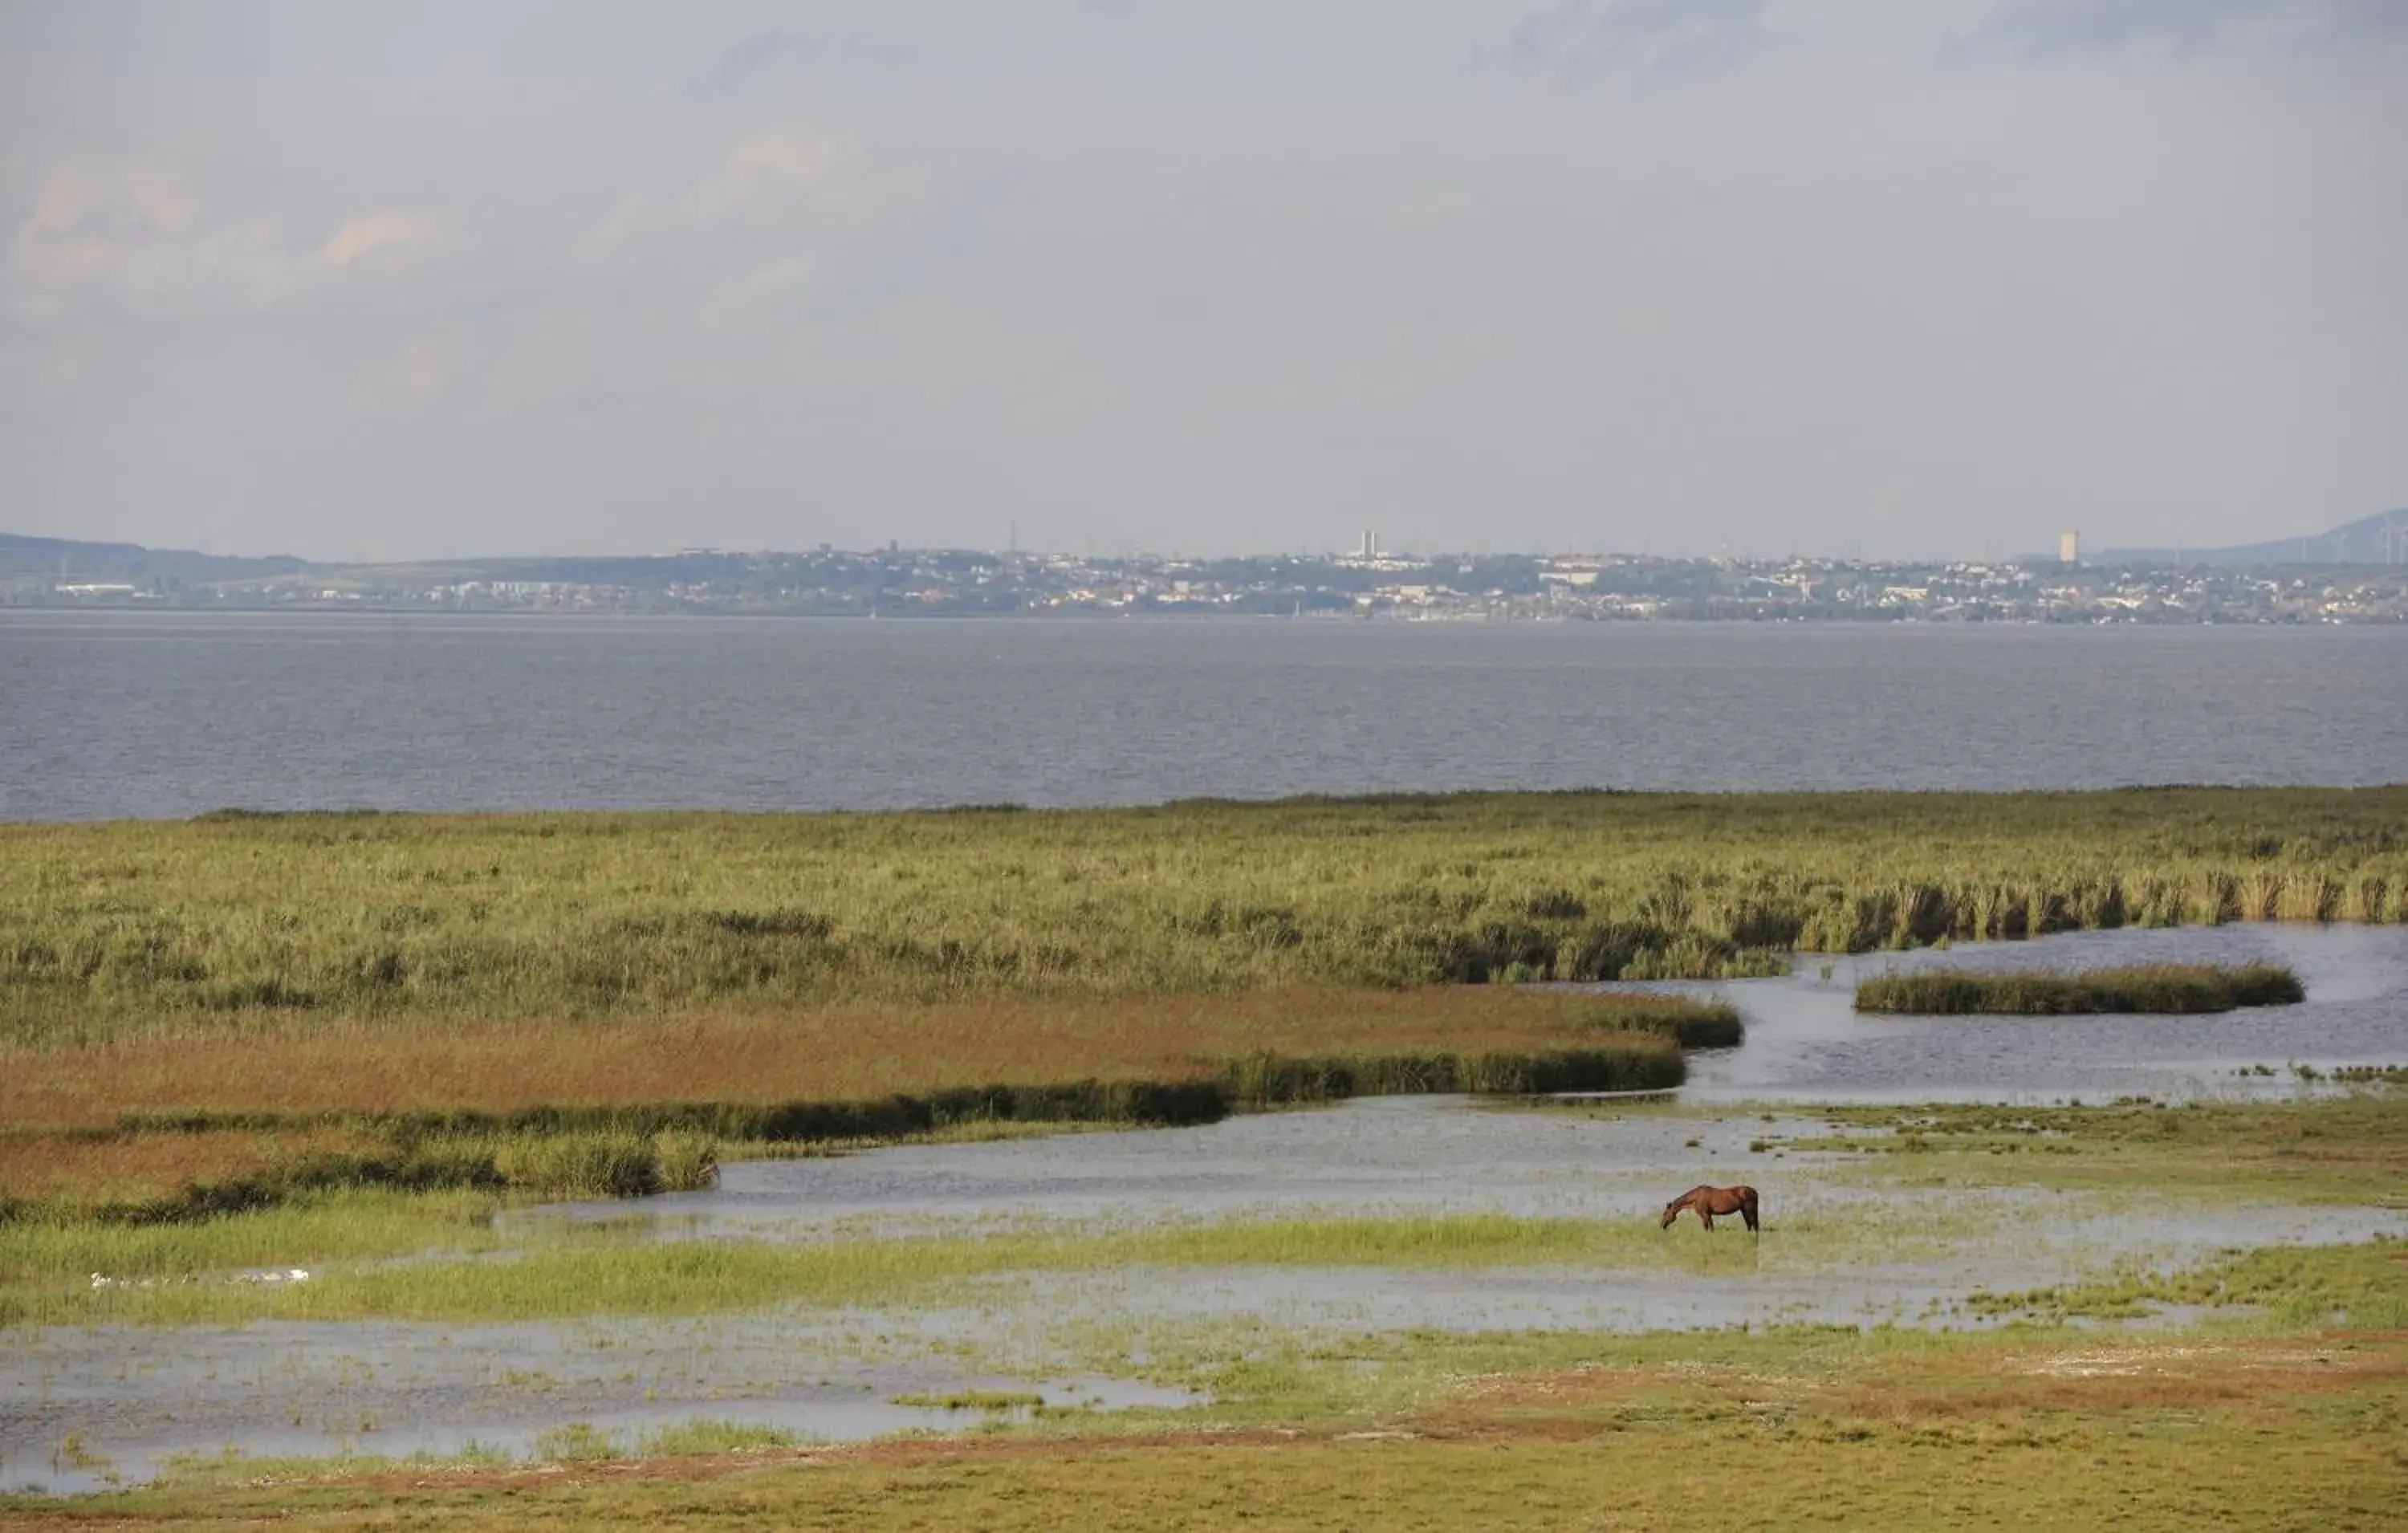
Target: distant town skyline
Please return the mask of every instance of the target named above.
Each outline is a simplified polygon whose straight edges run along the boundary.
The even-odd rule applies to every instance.
[[[647,561],[697,555],[806,556],[813,552],[868,557],[884,552],[924,555],[965,554],[1036,559],[1263,561],[1288,559],[1340,563],[1398,560],[1412,563],[1456,558],[1653,558],[1684,562],[1721,560],[1750,564],[1791,562],[1928,565],[2056,562],[2068,565],[2118,559],[2175,566],[2195,556],[2232,565],[2318,564],[2408,566],[2408,506],[2314,531],[2258,537],[2246,543],[2101,548],[2085,541],[2079,529],[2060,529],[2049,549],[1959,551],[1942,554],[1882,557],[1849,549],[1722,550],[1710,553],[1658,553],[1646,547],[1585,546],[1499,548],[1396,545],[1375,528],[1360,529],[1350,543],[1303,542],[1285,547],[1213,551],[1133,545],[1086,550],[1023,546],[1014,525],[1003,544],[926,545],[889,538],[883,545],[844,548],[825,539],[812,545],[746,547],[685,543],[672,548],[478,552],[371,560],[331,559],[304,548],[198,549],[121,540],[60,538],[0,525],[0,575],[26,566],[24,540],[50,537],[64,544],[132,548],[163,554],[192,552],[237,562],[288,559],[318,566],[600,560]]]
[[[1385,548],[1470,553],[1573,550],[1701,557],[2007,558],[2052,550],[2243,544],[2335,525],[2408,503],[2408,7],[2355,0],[1404,0],[1374,7],[1075,0],[1026,5],[512,0],[384,7],[26,3],[0,8],[0,529],[329,562],[812,547],[1338,554],[1374,528]]]

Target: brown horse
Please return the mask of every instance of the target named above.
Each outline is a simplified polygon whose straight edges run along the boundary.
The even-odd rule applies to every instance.
[[[1684,1210],[1695,1210],[1707,1232],[1713,1230],[1715,1216],[1740,1213],[1752,1234],[1758,1231],[1758,1196],[1754,1187],[1742,1185],[1727,1187],[1699,1185],[1666,1205],[1660,1227],[1670,1228]]]

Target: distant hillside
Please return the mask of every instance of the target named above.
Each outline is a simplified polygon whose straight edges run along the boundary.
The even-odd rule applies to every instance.
[[[2112,549],[2094,561],[2158,566],[2246,566],[2283,564],[2408,566],[2408,508],[2379,513],[2320,535],[2234,547],[2174,549]]]
[[[211,555],[191,551],[155,550],[137,545],[31,537],[0,533],[0,577],[46,577],[70,582],[212,581],[261,578],[302,572],[313,567],[308,562],[290,556],[244,557]]]

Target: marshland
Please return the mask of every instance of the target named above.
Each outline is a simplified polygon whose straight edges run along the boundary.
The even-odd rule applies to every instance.
[[[695,1487],[680,1516],[705,1523],[766,1496],[787,1520],[856,1521],[853,1487],[902,1478],[982,1521],[1010,1484],[1132,1497],[1183,1481],[1202,1442],[1255,1455],[1301,1515],[1369,1462],[1435,1485],[1480,1441],[1552,1484],[1701,1441],[1781,1460],[1810,1443],[1856,1444],[1885,1465],[2006,1454],[1994,1494],[2022,1496],[2136,1424],[2215,1453],[2277,1409],[2299,1450],[2356,1455],[2358,1479],[2302,1493],[2335,1514],[2408,1475],[2345,1426],[2401,1402],[2399,1177],[2408,1110],[2384,1070],[2408,1059],[2408,790],[2165,790],[2020,795],[1483,795],[880,815],[215,816],[182,824],[0,826],[0,1480],[20,1491],[112,1493],[112,1512],[235,1519],[289,1510],[337,1524],[400,1501],[450,1517],[492,1516],[538,1463],[553,1515],[648,1520],[655,1472]],[[1953,968],[2114,989],[2128,970],[2286,970],[2304,998],[2221,1013],[1903,1016],[1856,1010],[1861,989]],[[1763,1237],[1658,1232],[1649,1212],[1703,1179],[1763,1190]],[[1900,1508],[1841,1460],[1813,1457],[1835,1495]],[[824,1441],[967,1426],[960,1442]],[[1496,1512],[1482,1480],[1427,1503]],[[2079,1372],[2103,1344],[2138,1372]]]
[[[194,822],[0,826],[0,973],[8,1046],[51,1048],[171,1038],[642,1017],[982,996],[1102,997],[1217,995],[1299,986],[1397,988],[1498,981],[1694,979],[1782,972],[1787,951],[1843,953],[2084,929],[2257,921],[2408,923],[2408,788],[2159,789],[2085,794],[1677,795],[1587,793],[1177,803],[1149,809],[790,815],[211,815]]]

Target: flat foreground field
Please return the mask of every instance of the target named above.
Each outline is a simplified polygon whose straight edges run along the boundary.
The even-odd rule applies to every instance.
[[[2329,1334],[2166,1343],[2058,1338],[1908,1349],[1888,1359],[1850,1358],[1799,1340],[1702,1347],[1694,1361],[1615,1361],[1608,1342],[1590,1359],[1506,1368],[1460,1377],[1424,1404],[1360,1425],[908,1441],[843,1448],[772,1448],[642,1463],[612,1461],[539,1468],[419,1468],[149,1493],[55,1512],[22,1508],[12,1526],[186,1527],[528,1526],[1105,1529],[2042,1527],[2393,1529],[2408,1498],[2408,1457],[2400,1431],[2408,1402],[2408,1349],[2393,1335]]]

